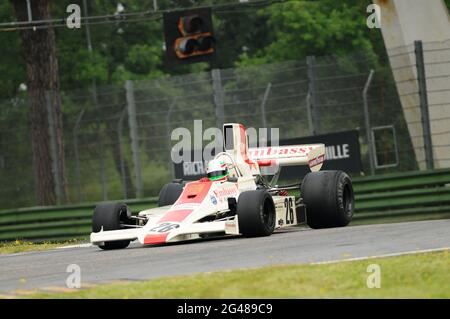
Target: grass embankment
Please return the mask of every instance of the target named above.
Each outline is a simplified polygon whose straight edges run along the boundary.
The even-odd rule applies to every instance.
[[[83,241],[76,239],[72,240],[57,242],[45,242],[33,243],[35,242],[17,240],[9,242],[0,242],[0,254],[10,254],[22,252],[37,251],[47,250],[62,246],[73,245],[81,243]]]
[[[443,252],[407,255],[403,256],[344,262],[329,264],[272,266],[256,269],[209,273],[187,276],[182,276],[132,283],[109,284],[67,293],[53,294],[46,294],[40,293],[28,297],[35,298],[450,298],[450,254],[448,250]],[[372,264],[380,265],[381,275],[381,288],[367,288],[367,279],[370,274],[367,267]]]

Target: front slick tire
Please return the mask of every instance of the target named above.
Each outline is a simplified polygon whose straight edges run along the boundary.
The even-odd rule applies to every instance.
[[[352,184],[350,178],[345,172],[339,171],[320,171],[308,173],[302,181],[301,190],[301,195],[303,202],[306,206],[307,220],[308,225],[314,229],[338,227],[342,227],[348,225],[352,219],[354,207],[354,194]]]
[[[173,183],[173,182],[164,185],[159,193],[158,206],[159,207],[170,205],[173,205],[178,199],[183,191],[183,185],[180,183]]]
[[[239,232],[246,237],[251,237],[270,236],[273,232],[275,228],[275,206],[271,195],[265,190],[256,190],[254,191],[247,191],[240,194],[237,205],[237,211],[239,226]]]
[[[117,230],[121,229],[121,221],[126,221],[127,217],[127,205],[122,203],[99,203],[95,208],[92,223],[92,232],[99,232],[103,227],[103,231]],[[122,249],[128,247],[130,240],[120,240],[118,241],[104,242],[104,244],[99,246],[102,250]]]

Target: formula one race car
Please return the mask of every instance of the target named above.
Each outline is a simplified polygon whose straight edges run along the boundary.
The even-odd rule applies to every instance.
[[[93,217],[93,231],[90,236],[90,242],[104,249],[117,249],[127,247],[131,241],[137,240],[142,244],[158,244],[202,238],[212,236],[241,235],[250,237],[269,236],[277,229],[307,223],[312,229],[345,226],[351,221],[354,207],[354,195],[351,181],[348,175],[341,171],[319,171],[325,159],[325,144],[281,146],[248,149],[246,130],[242,124],[224,124],[224,152],[217,154],[208,164],[207,177],[188,183],[176,181],[165,185],[160,192],[158,207],[142,211],[135,217],[125,203],[101,203],[96,206]],[[299,183],[283,186],[272,186],[260,172],[263,167],[277,167],[275,176],[278,176],[281,167],[287,165],[308,165],[311,171]],[[289,191],[300,190],[300,197],[289,195]]]

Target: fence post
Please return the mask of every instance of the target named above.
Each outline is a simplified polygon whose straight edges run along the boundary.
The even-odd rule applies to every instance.
[[[309,83],[308,85],[309,103],[306,105],[310,108],[310,112],[312,120],[312,128],[311,130],[313,135],[316,135],[320,131],[320,127],[318,109],[316,98],[315,79],[315,73],[314,69],[315,63],[315,56],[307,56],[306,60],[308,73],[308,79]]]
[[[118,140],[119,146],[118,144],[119,150],[119,157],[121,174],[123,193],[125,199],[129,198],[128,197],[128,193],[127,184],[125,173],[125,167],[123,153],[122,142],[123,122],[128,108],[124,108],[119,119],[118,124],[118,131],[117,129],[118,135]]]
[[[174,166],[172,160],[171,140],[171,122],[170,118],[174,107],[175,105],[175,101],[176,100],[172,101],[169,107],[168,111],[166,115],[166,128],[168,147],[168,151],[169,157],[168,161],[169,165],[169,169],[171,173],[172,177],[172,180],[175,179],[175,175]]]
[[[106,174],[106,170],[104,156],[104,151],[103,138],[101,138],[99,144],[99,151],[100,179],[102,187],[102,197],[104,201],[108,200],[108,190]]]
[[[309,133],[310,135],[314,135],[314,126],[312,114],[311,103],[311,96],[309,92],[308,91],[306,98],[306,107],[308,123]]]
[[[77,137],[79,127],[81,122],[81,120],[84,114],[84,109],[83,109],[78,116],[72,133],[73,135],[73,142],[74,148],[75,162],[76,168],[75,166],[76,174],[76,175],[77,198],[79,202],[82,201],[81,188],[81,180],[80,163],[79,159],[78,142],[78,135]]]
[[[432,146],[431,132],[429,114],[429,110],[427,94],[427,90],[425,68],[424,62],[422,41],[414,41],[417,73],[418,86],[420,99],[421,119],[423,131],[424,147],[425,153],[425,157],[427,169],[434,169],[433,147]]]
[[[263,98],[261,105],[261,106],[262,128],[267,129],[266,105],[266,103],[272,86],[271,82],[269,82],[264,93]],[[265,146],[267,146],[267,142],[271,140],[272,138],[270,130],[267,130],[265,134],[261,136],[261,132],[260,130],[259,139],[259,143],[260,147]]]
[[[269,82],[264,93],[263,99],[261,105],[262,124],[263,129],[264,128],[267,128],[266,108],[266,105],[268,97],[269,96],[272,85],[271,82]]]
[[[371,175],[375,175],[374,146],[374,142],[372,138],[371,130],[370,115],[368,107],[367,97],[367,93],[373,78],[374,71],[375,70],[371,69],[363,90],[363,95],[362,93],[363,100],[364,116],[365,124],[366,138],[368,146],[369,161],[370,167],[370,171]]]
[[[224,118],[225,114],[224,109],[224,94],[222,85],[220,69],[213,69],[211,72],[214,95],[214,101],[216,109],[216,121],[218,129],[222,129],[224,122]]]
[[[132,80],[127,80],[125,84],[127,104],[128,118],[130,130],[130,135],[134,168],[135,177],[136,181],[136,197],[142,197],[142,185],[141,172],[140,157],[139,144],[138,133],[136,112],[136,108],[134,94],[134,86]]]
[[[47,116],[48,126],[50,142],[50,150],[51,154],[53,179],[54,179],[56,200],[58,205],[62,204],[63,200],[63,187],[58,152],[58,146],[56,138],[55,121],[55,114],[53,108],[53,96],[51,91],[46,91],[45,93]]]

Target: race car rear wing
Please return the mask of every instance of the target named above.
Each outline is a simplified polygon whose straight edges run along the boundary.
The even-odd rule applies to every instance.
[[[308,165],[311,171],[317,171],[321,169],[325,159],[325,144],[319,144],[294,145],[284,146],[278,146],[255,148],[248,148],[247,136],[245,127],[241,124],[235,123],[224,124],[224,147],[227,153],[233,156],[233,158],[242,160],[253,167],[256,162],[259,167],[274,167],[294,165]]]
[[[249,148],[248,153],[250,159],[257,162],[260,167],[271,166],[281,166],[304,165],[308,165],[311,171],[317,171],[321,169],[325,159],[325,144],[307,144],[305,145],[295,145],[281,146],[257,148]]]

